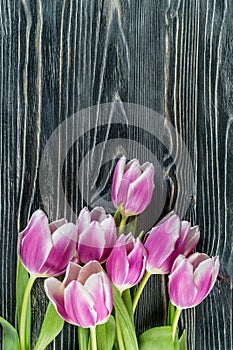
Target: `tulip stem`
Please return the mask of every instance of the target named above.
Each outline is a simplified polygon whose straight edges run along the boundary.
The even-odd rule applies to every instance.
[[[20,346],[21,350],[26,350],[25,338],[26,330],[26,324],[27,310],[30,294],[33,284],[36,279],[36,277],[30,276],[27,286],[25,290],[22,306],[21,312],[20,323],[20,328],[19,332],[20,340]]]
[[[91,344],[91,349],[93,350],[97,350],[97,346],[96,335],[96,326],[92,327],[90,327]]]
[[[134,313],[140,297],[145,286],[150,277],[150,274],[147,270],[144,276],[139,285],[134,297],[133,302],[133,313]]]
[[[118,234],[119,236],[123,233],[125,225],[126,225],[126,222],[128,218],[127,216],[123,216],[122,214],[122,217],[119,228]]]
[[[177,307],[175,313],[174,318],[172,324],[172,336],[174,342],[176,331],[176,330],[178,323],[179,319],[182,309],[182,308]]]
[[[116,325],[117,339],[118,340],[119,350],[125,350],[124,342],[123,339],[118,318],[118,313],[115,309],[115,321]]]

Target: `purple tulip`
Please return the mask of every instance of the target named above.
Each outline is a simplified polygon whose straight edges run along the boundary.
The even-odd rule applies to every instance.
[[[143,276],[145,271],[147,255],[143,245],[139,239],[140,238],[135,239],[131,233],[126,236],[122,234],[118,239],[115,244],[113,248],[111,253],[106,262],[106,269],[112,281],[117,288],[121,291],[123,291],[139,283]]]
[[[112,186],[112,200],[115,207],[118,208],[121,204],[121,214],[128,217],[129,216],[137,215],[143,212],[150,202],[152,197],[154,186],[154,167],[151,163],[147,162],[140,166],[139,161],[136,159],[131,160],[127,165],[125,156],[122,156],[117,163],[114,172]]]
[[[77,236],[77,229],[75,225],[71,223],[67,223],[65,219],[55,221],[50,224],[48,222],[48,218],[42,210],[36,210],[33,214],[26,228],[19,234],[18,245],[18,252],[22,262],[25,267],[30,273],[31,275],[40,276],[61,275],[65,270],[69,262],[74,256],[76,252]]]
[[[198,226],[191,227],[190,223],[186,221],[181,222],[179,218],[174,212],[171,212],[161,220],[150,232],[147,236],[145,243],[145,247],[148,253],[147,267],[147,271],[152,274],[168,274],[170,271],[173,263],[176,258],[180,254],[187,256],[193,251],[197,244],[200,238],[200,234]]]
[[[92,260],[96,260],[100,262],[104,262],[108,257],[117,238],[117,232],[115,223],[114,219],[110,214],[106,215],[104,208],[100,207],[95,207],[91,212],[86,208],[82,209],[79,215],[77,223],[78,231],[78,241],[77,248],[78,256],[81,262],[86,263]]]
[[[84,328],[88,328],[100,324],[107,322],[113,307],[113,300],[111,283],[106,273],[103,272],[100,264],[96,261],[92,261],[82,267],[75,263],[70,263],[67,268],[65,277],[63,282],[61,282],[55,278],[51,277],[45,280],[45,290],[48,297],[55,307],[60,316],[69,323],[80,326]]]
[[[169,279],[168,287],[170,299],[173,304],[181,309],[194,307],[202,302],[204,298],[208,295],[213,287],[218,275],[220,265],[218,256],[210,258],[208,255],[200,253],[195,253],[187,258],[181,255],[178,256],[173,265]]]

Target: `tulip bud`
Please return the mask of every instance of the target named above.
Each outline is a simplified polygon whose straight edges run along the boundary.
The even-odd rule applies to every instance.
[[[111,253],[106,262],[106,269],[112,281],[117,288],[121,291],[123,291],[139,283],[143,276],[145,271],[146,262],[147,254],[142,243],[138,238],[136,240],[131,233],[126,236],[122,234],[118,239],[115,244],[113,248]]]
[[[146,268],[149,273],[154,274],[168,274],[170,271],[173,263],[176,258],[180,253],[186,256],[190,254],[196,246],[200,238],[200,234],[198,226],[192,227],[189,222],[185,221],[181,222],[178,216],[172,211],[159,222],[148,234],[144,245],[148,253],[147,267]]]
[[[169,279],[168,287],[170,299],[173,304],[181,309],[189,308],[194,307],[202,302],[205,297],[209,294],[213,287],[217,278],[220,266],[219,260],[218,256],[210,258],[208,255],[200,253],[195,253],[187,258],[181,255],[178,256],[173,265]]]
[[[113,177],[112,188],[112,200],[115,207],[117,208],[121,205],[121,214],[128,217],[129,216],[137,215],[143,212],[150,202],[152,197],[154,186],[154,168],[152,164],[148,162],[140,166],[139,161],[136,159],[131,160],[126,166],[126,159],[123,155],[119,160],[115,168]]]
[[[114,219],[110,214],[106,215],[104,208],[100,207],[95,207],[91,212],[86,208],[82,209],[79,215],[77,223],[78,231],[78,238],[77,251],[78,257],[82,263],[86,263],[92,260],[96,260],[100,262],[104,262],[108,257],[117,238],[117,232],[115,223]]]
[[[75,225],[71,223],[67,223],[65,219],[55,221],[50,224],[48,222],[48,218],[42,210],[36,210],[33,214],[26,228],[19,234],[18,243],[18,252],[22,262],[31,275],[49,276],[51,275],[55,276],[60,275],[64,272],[68,264],[75,254],[77,239],[77,229]]]
[[[111,283],[107,275],[103,271],[100,264],[96,261],[92,261],[82,267],[75,263],[71,262],[67,268],[65,277],[63,282],[61,282],[55,278],[51,277],[45,280],[45,290],[48,297],[55,307],[58,313],[63,319],[69,323],[80,326],[84,328],[89,328],[99,324],[106,323],[112,311],[113,305],[113,300]]]

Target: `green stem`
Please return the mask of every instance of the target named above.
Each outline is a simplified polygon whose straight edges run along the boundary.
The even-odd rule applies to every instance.
[[[93,350],[97,350],[97,346],[96,335],[96,327],[94,326],[95,327],[90,327],[91,344],[91,349]]]
[[[176,330],[179,319],[182,309],[182,308],[177,307],[175,313],[174,318],[172,324],[172,336],[174,342],[176,331]]]
[[[122,217],[119,228],[118,234],[119,236],[123,233],[125,225],[126,225],[126,220],[127,222],[128,217],[122,215]]]
[[[142,241],[144,236],[144,231],[142,230],[139,234],[138,238],[140,238],[138,239]]]
[[[119,350],[125,350],[124,342],[123,339],[121,331],[119,322],[118,318],[118,314],[116,310],[115,311],[115,317],[116,327],[117,337],[119,348]]]
[[[140,283],[138,288],[135,294],[133,302],[133,313],[134,313],[140,297],[145,286],[150,276],[150,274],[147,270],[143,278]]]
[[[121,208],[121,206],[118,206],[117,210],[115,212],[114,216],[115,222],[120,212]]]
[[[27,286],[25,290],[22,307],[21,311],[20,326],[19,334],[20,336],[20,346],[21,350],[26,350],[26,344],[25,340],[26,330],[26,320],[28,303],[30,295],[31,290],[34,282],[36,279],[36,277],[30,276]]]

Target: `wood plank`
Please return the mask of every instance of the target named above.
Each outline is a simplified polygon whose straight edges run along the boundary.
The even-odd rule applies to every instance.
[[[68,212],[61,199],[55,160],[49,162],[54,170],[54,177],[46,179],[49,191],[44,204],[39,193],[39,162],[46,143],[52,133],[60,123],[84,108],[112,101],[129,102],[150,108],[161,114],[174,125],[186,144],[193,162],[195,182],[194,192],[186,218],[200,225],[202,235],[198,249],[211,255],[219,254],[221,259],[221,272],[217,283],[207,300],[195,309],[183,311],[180,325],[188,330],[188,349],[233,349],[232,338],[229,334],[232,326],[232,299],[231,290],[232,266],[231,253],[232,203],[232,166],[233,155],[231,143],[232,136],[232,50],[232,1],[226,0],[221,2],[214,0],[144,1],[100,0],[94,1],[72,0],[36,2],[8,0],[0,3],[0,148],[1,170],[0,188],[1,266],[0,282],[1,288],[1,315],[14,324],[16,320],[15,313],[15,277],[17,232],[25,226],[32,212],[39,207],[48,207],[50,219],[63,216]],[[167,209],[174,205],[176,190],[174,163],[150,136],[135,128],[124,126],[111,128],[111,119],[108,126],[86,134],[70,151],[63,169],[64,187],[76,213],[85,202],[77,185],[78,179],[83,186],[89,181],[107,193],[110,187],[104,183],[96,152],[98,142],[121,136],[129,140],[129,147],[133,147],[133,140],[140,142],[156,153],[160,162],[166,169],[172,190]],[[166,278],[152,276],[144,293],[136,317],[138,333],[165,321],[166,292]],[[37,337],[47,303],[42,280],[36,283],[33,294],[33,343]],[[75,327],[66,325],[64,331],[48,349],[77,349],[77,333]],[[94,144],[93,153],[89,166],[96,166],[97,172],[95,179],[88,179],[88,172],[80,179],[78,169],[83,158]],[[61,133],[59,140],[58,159],[67,142]],[[99,139],[93,144],[93,135]],[[74,120],[74,136],[77,126]],[[87,205],[93,200],[89,197]]]

